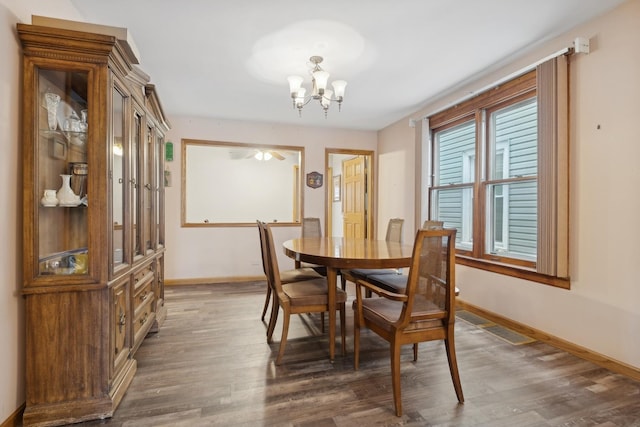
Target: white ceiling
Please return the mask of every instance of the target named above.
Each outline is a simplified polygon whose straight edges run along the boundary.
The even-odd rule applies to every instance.
[[[141,66],[156,85],[165,111],[170,116],[193,116],[370,130],[378,130],[418,110],[425,102],[509,57],[514,57],[623,2],[619,0],[329,0],[315,3],[298,0],[71,0],[87,22],[128,28],[140,52]],[[312,54],[325,57],[323,65],[333,79],[345,79],[348,83],[341,113],[333,104],[326,119],[318,104],[309,104],[303,109],[301,119],[292,106],[286,77],[292,74],[303,75],[309,87],[307,65]]]

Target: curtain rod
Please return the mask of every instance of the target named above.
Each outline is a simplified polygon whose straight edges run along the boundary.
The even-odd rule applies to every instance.
[[[479,89],[461,98],[426,115],[424,115],[419,119],[422,120],[445,110],[474,97],[494,87],[502,84],[530,71],[539,65],[549,60],[573,51],[573,47],[566,47],[535,62],[494,82]]]

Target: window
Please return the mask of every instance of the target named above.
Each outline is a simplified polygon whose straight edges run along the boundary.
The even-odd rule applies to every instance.
[[[436,179],[436,184],[440,189],[434,193],[434,207],[437,219],[458,229],[458,233],[456,237],[456,247],[471,250],[473,241],[473,185],[475,178],[475,122],[468,121],[435,134],[437,148],[435,149],[439,170]]]
[[[523,101],[508,104],[493,111],[489,111],[487,149],[489,153],[488,172],[489,179],[483,183],[487,196],[485,207],[487,213],[485,250],[487,255],[513,258],[528,261],[535,262],[537,252],[537,98],[533,96]]]
[[[456,240],[457,262],[562,287],[568,287],[568,192],[566,115],[566,58],[554,59],[527,73],[451,108],[433,115],[428,120],[431,184],[427,189],[429,204],[429,219],[444,221],[445,226],[458,229]]]

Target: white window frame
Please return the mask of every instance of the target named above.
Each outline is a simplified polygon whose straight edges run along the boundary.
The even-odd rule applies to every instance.
[[[502,222],[502,241],[499,243],[494,240],[495,231],[494,228],[495,221],[494,220],[495,213],[493,208],[494,206],[492,194],[488,194],[487,206],[493,207],[488,209],[487,222],[486,226],[490,231],[487,235],[486,248],[493,248],[492,253],[504,253],[508,252],[509,246],[509,213],[508,209],[509,205],[509,184],[503,184],[503,193],[501,196],[503,205]],[[495,148],[494,159],[498,157],[498,154],[502,154],[502,171],[508,171],[509,165],[509,143],[502,141],[495,144]],[[494,187],[490,193],[496,191]],[[494,171],[496,165],[492,165]]]
[[[473,245],[473,207],[474,203],[473,196],[473,188],[462,188],[462,230],[460,242],[458,244],[468,249],[471,249]],[[476,157],[475,150],[468,150],[462,153],[462,179],[463,183],[470,183],[475,181],[475,162]]]

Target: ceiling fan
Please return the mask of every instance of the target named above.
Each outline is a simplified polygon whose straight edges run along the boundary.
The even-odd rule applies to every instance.
[[[255,158],[256,160],[265,161],[269,160],[272,158],[279,160],[284,160],[285,156],[279,152],[273,150],[254,148],[256,149],[241,149],[231,150],[229,153],[231,159],[236,160]]]
[[[276,151],[270,150],[256,150],[255,154],[247,156],[249,157],[253,157],[259,160],[269,161],[271,158],[275,158],[278,160],[284,160],[285,158],[283,155]]]

